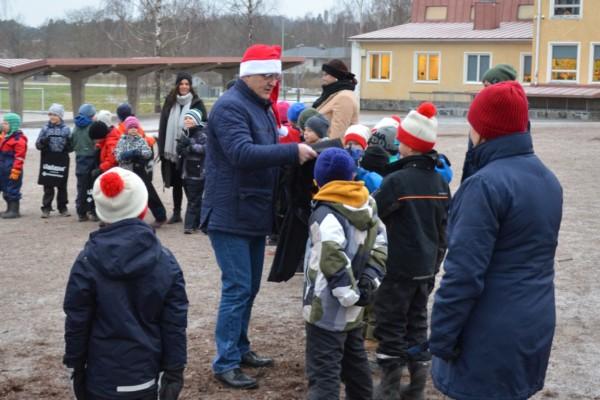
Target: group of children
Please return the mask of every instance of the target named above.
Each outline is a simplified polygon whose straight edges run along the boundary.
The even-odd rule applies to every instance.
[[[92,104],[83,104],[74,119],[73,131],[64,122],[64,106],[53,103],[48,110],[48,121],[41,130],[35,144],[41,155],[38,183],[43,186],[41,218],[49,218],[53,210],[52,205],[55,197],[59,216],[69,217],[67,186],[70,162],[69,152],[75,152],[75,173],[77,182],[76,210],[79,221],[99,221],[92,193],[93,184],[99,175],[116,166],[131,170],[142,179],[149,194],[148,206],[155,219],[151,226],[158,228],[167,221],[166,210],[152,183],[155,138],[145,133],[139,121],[134,115],[129,104],[123,103],[115,110],[120,123],[114,126],[112,113],[107,110],[97,111]],[[180,143],[177,149],[182,167],[188,204],[184,226],[184,234],[198,232],[204,175],[203,170],[204,146],[206,139],[201,112],[191,108],[184,117],[185,129],[181,132]],[[0,141],[0,189],[7,204],[7,210],[1,214],[2,218],[19,218],[23,164],[27,150],[27,138],[20,129],[21,118],[16,114],[4,114],[4,122]]]

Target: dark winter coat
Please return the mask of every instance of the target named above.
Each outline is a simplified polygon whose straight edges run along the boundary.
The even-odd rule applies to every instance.
[[[49,122],[41,129],[35,144],[37,149],[41,151],[46,151],[58,153],[67,152],[71,152],[73,148],[71,140],[71,132],[69,127],[67,127],[62,121],[58,124],[53,124]]]
[[[448,232],[448,254],[444,265],[445,273],[435,297],[431,321],[430,351],[434,356],[432,374],[435,386],[446,395],[459,400],[525,400],[543,387],[555,328],[554,259],[562,213],[562,189],[554,174],[534,155],[530,133],[520,133],[498,138],[474,147],[472,160],[476,169],[473,175],[461,184],[451,205]]]
[[[203,180],[205,177],[204,167],[206,148],[207,137],[203,127],[197,126],[188,130],[184,130],[184,136],[189,139],[189,144],[183,147],[180,154],[182,177],[184,179],[197,180]]]
[[[240,235],[263,236],[272,232],[274,212],[274,196],[280,165],[298,163],[298,144],[277,145],[278,131],[270,101],[260,98],[239,78],[233,87],[223,94],[212,108],[208,124],[205,170],[206,175],[201,222],[203,229],[226,232]]]
[[[186,332],[188,303],[183,275],[179,265],[170,251],[163,247],[150,226],[138,219],[127,219],[107,226],[91,234],[83,250],[77,258],[71,270],[64,300],[66,345],[64,363],[70,368],[86,366],[86,386],[88,391],[97,396],[109,399],[141,398],[144,393],[156,391],[159,371],[183,368],[186,363]],[[122,387],[139,386],[144,389],[127,392]]]
[[[437,154],[430,154],[405,157],[388,166],[388,173],[381,184],[380,189],[372,195],[377,203],[379,215],[385,224],[387,229],[389,248],[386,279],[429,279],[437,273],[446,249],[446,225],[450,194],[448,184],[435,170]]]
[[[161,176],[163,177],[163,181],[166,187],[172,187],[172,174],[179,173],[181,172],[177,170],[178,165],[163,158],[166,138],[166,131],[171,110],[175,102],[175,97],[168,96],[165,100],[161,112],[159,122],[158,138],[157,142],[158,144],[159,154],[161,161]],[[207,122],[208,113],[202,100],[196,95],[192,99],[189,109],[196,109],[201,111],[203,117],[203,121]]]

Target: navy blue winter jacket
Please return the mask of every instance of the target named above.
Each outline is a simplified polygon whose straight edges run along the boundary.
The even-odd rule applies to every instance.
[[[66,345],[64,363],[71,368],[86,366],[86,387],[89,392],[102,398],[119,399],[141,398],[145,393],[155,391],[157,387],[157,378],[160,371],[182,368],[186,363],[186,332],[188,303],[182,271],[173,255],[161,244],[150,226],[138,219],[127,219],[107,226],[91,234],[88,241],[72,267],[64,300]]]
[[[444,275],[434,300],[431,321],[430,351],[434,355],[432,373],[435,386],[450,398],[461,400],[517,400],[529,398],[543,387],[555,328],[554,259],[562,213],[562,189],[556,177],[534,154],[531,134],[519,133],[494,139],[474,147],[472,151],[473,174],[461,184],[453,199],[449,215],[448,237],[449,243]]]
[[[274,196],[280,165],[298,163],[298,144],[277,144],[278,132],[270,102],[259,97],[240,78],[235,83],[214,105],[209,116],[205,169],[206,176],[201,220],[202,228],[209,231],[219,231],[242,235],[263,236],[271,233],[273,224]]]

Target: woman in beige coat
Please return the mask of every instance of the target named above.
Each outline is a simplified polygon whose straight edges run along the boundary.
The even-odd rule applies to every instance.
[[[330,121],[329,138],[333,139],[342,138],[346,129],[351,125],[358,123],[359,107],[354,91],[357,82],[354,75],[348,69],[344,62],[338,59],[333,59],[322,65],[322,85],[323,91],[320,97],[313,103],[313,107]]]

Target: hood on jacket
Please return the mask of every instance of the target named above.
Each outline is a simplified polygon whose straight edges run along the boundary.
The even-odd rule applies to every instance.
[[[84,115],[80,114],[74,118],[75,125],[78,127],[83,128],[84,128],[90,125],[93,121],[92,119]]]
[[[368,191],[362,181],[331,181],[320,189],[318,193],[314,196],[314,200],[326,202],[331,207],[341,214],[354,226],[360,230],[367,230],[375,224],[376,207],[374,200],[369,197]]]
[[[148,273],[157,265],[162,249],[159,241],[151,227],[137,218],[133,218],[120,221],[109,225],[91,234],[86,249],[90,262],[100,270],[102,274],[112,279],[130,279]]]

